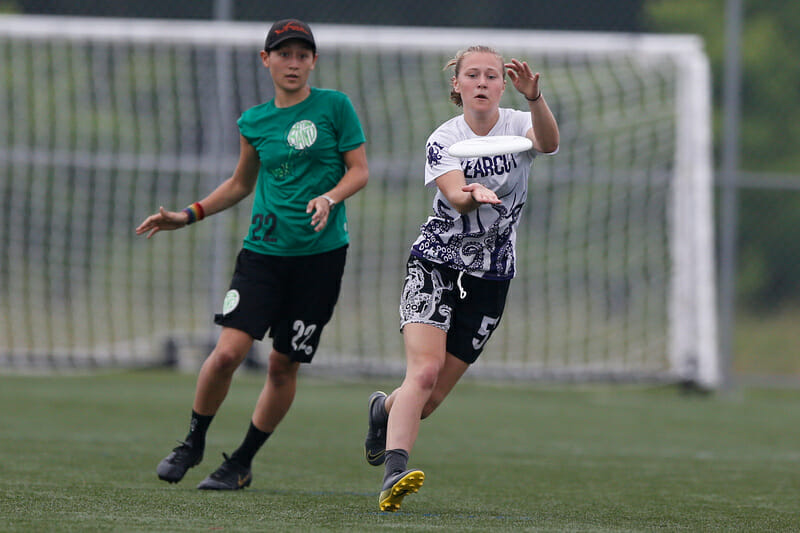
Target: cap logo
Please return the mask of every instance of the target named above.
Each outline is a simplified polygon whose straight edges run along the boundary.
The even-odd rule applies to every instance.
[[[310,33],[306,29],[299,25],[295,24],[290,21],[281,28],[275,30],[275,33],[279,35],[287,31],[291,31],[292,30],[301,32],[305,34]]]

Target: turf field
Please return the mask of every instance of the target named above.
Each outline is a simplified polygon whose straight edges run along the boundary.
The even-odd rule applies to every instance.
[[[0,376],[0,531],[656,531],[800,531],[800,390],[742,389],[706,397],[681,394],[674,387],[540,386],[463,382],[438,412],[425,422],[410,464],[427,472],[421,493],[407,497],[399,514],[377,512],[377,495],[383,469],[368,466],[362,457],[367,397],[374,388],[390,389],[395,381],[368,383],[302,377],[294,409],[255,460],[253,486],[241,492],[219,493],[195,490],[196,484],[221,463],[221,451],[231,452],[243,437],[262,376],[242,372],[210,431],[205,461],[176,486],[157,480],[154,466],[185,435],[195,377],[161,370],[87,376]]]

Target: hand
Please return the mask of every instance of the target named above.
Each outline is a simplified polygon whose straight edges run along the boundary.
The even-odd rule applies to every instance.
[[[315,232],[318,232],[325,228],[332,206],[328,200],[321,196],[319,196],[312,199],[307,205],[306,212],[309,213],[313,213],[311,221],[311,225],[314,226]]]
[[[174,230],[184,227],[188,221],[188,215],[183,212],[174,212],[165,210],[161,205],[159,212],[148,217],[137,227],[135,231],[137,235],[149,232],[146,238],[150,238],[157,232],[163,230]]]
[[[520,62],[519,60],[512,58],[510,63],[504,64],[509,76],[515,88],[526,97],[529,101],[537,98],[542,94],[539,85],[540,72],[533,73],[527,62]]]
[[[462,187],[462,191],[470,193],[471,196],[475,202],[480,203],[498,204],[503,203],[496,196],[495,192],[478,183],[471,183]]]

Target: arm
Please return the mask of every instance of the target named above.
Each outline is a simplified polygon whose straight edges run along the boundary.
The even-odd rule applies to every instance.
[[[497,204],[501,203],[494,192],[479,183],[466,184],[465,176],[461,170],[451,170],[436,178],[436,185],[448,201],[452,207],[461,214],[466,214],[478,208],[483,203]]]
[[[538,72],[534,74],[527,63],[512,59],[510,63],[505,65],[511,80],[516,89],[528,100],[533,127],[525,135],[532,140],[534,148],[540,153],[553,153],[558,149],[560,140],[558,125],[541,92],[539,85],[540,74]]]
[[[224,181],[206,197],[199,202],[206,217],[224,210],[234,205],[250,194],[253,190],[257,181],[260,162],[256,150],[244,137],[240,135],[240,157],[233,175]],[[159,212],[148,217],[136,228],[136,235],[147,233],[147,239],[162,230],[174,230],[186,226],[189,222],[189,215],[184,211],[168,211],[160,206]]]
[[[347,170],[335,187],[324,194],[310,200],[307,205],[306,212],[313,213],[311,223],[317,232],[322,230],[326,225],[332,206],[345,200],[366,186],[369,173],[365,147],[362,143],[358,148],[343,153],[344,162]]]

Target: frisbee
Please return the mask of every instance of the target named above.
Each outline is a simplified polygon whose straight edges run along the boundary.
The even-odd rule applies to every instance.
[[[462,140],[453,144],[447,149],[450,156],[459,158],[489,156],[493,156],[528,151],[534,146],[529,138],[522,136],[492,136],[478,137]]]

